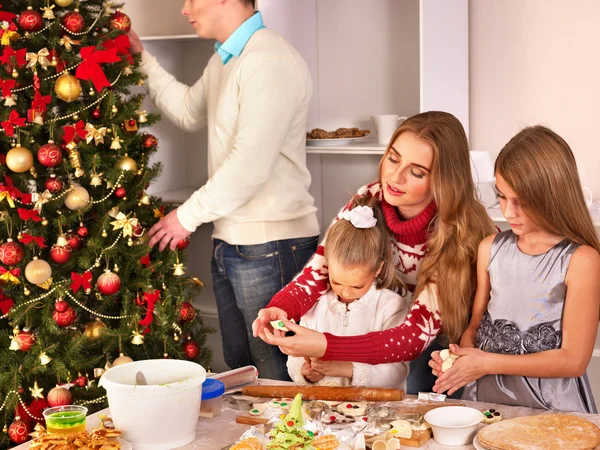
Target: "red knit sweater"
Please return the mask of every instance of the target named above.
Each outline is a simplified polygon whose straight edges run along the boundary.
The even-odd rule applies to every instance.
[[[322,359],[359,362],[375,364],[414,360],[435,339],[441,328],[440,317],[435,286],[423,290],[416,299],[404,323],[395,328],[360,336],[338,337],[325,332],[327,340],[327,351]],[[362,187],[357,194],[380,198],[387,225],[392,233],[391,240],[395,265],[402,278],[412,292],[416,284],[416,277],[421,263],[426,253],[426,244],[429,228],[437,213],[436,205],[432,202],[418,216],[406,221],[401,220],[395,207],[388,204],[383,198],[380,182]],[[316,253],[300,274],[273,298],[268,306],[280,308],[296,321],[312,307],[329,288],[328,270],[324,256],[324,240]],[[342,211],[351,207],[350,202]]]

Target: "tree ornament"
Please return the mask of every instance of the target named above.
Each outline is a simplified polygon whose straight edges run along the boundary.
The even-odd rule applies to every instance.
[[[90,185],[96,187],[101,186],[102,184],[102,173],[100,173],[92,172],[90,180]]]
[[[117,114],[119,110],[118,109],[116,105],[113,105],[111,109],[112,114]]]
[[[51,174],[50,176],[51,177],[46,180],[45,185],[46,189],[48,189],[51,193],[55,194],[63,190],[63,183],[55,174]]]
[[[133,362],[133,361],[130,357],[123,355],[125,354],[121,352],[119,357],[114,360],[112,364],[113,367],[116,366]]]
[[[68,308],[69,306],[67,302],[64,299],[60,298],[55,302],[55,311],[61,313],[65,312]]]
[[[62,100],[68,103],[72,102],[77,99],[80,95],[82,91],[81,85],[78,79],[74,76],[68,73],[64,73],[56,81],[54,89],[57,96]]]
[[[104,273],[98,278],[97,283],[97,287],[100,292],[104,295],[112,295],[116,293],[120,290],[121,285],[121,281],[119,276],[110,271],[110,269],[106,269]]]
[[[109,25],[111,30],[121,30],[126,32],[130,31],[132,24],[131,19],[119,9],[117,9],[114,14],[110,18]]]
[[[46,365],[49,364],[52,360],[52,358],[48,356],[45,352],[41,352],[39,357],[41,366],[42,365]]]
[[[90,96],[94,96],[95,94],[95,92],[93,88],[90,88],[89,92],[88,92]]]
[[[127,194],[125,188],[121,186],[119,186],[115,191],[114,193],[117,198],[123,199],[126,195]]]
[[[124,121],[121,125],[121,129],[128,135],[135,135],[138,131],[139,130],[137,122],[135,119],[131,119]]]
[[[36,380],[34,383],[34,386],[29,388],[30,392],[31,392],[32,398],[44,398],[43,392],[43,388],[40,388]]]
[[[144,343],[144,339],[143,335],[136,331],[135,330],[132,334],[132,338],[131,343],[134,345],[143,345]]]
[[[117,150],[118,150],[122,148],[121,143],[123,140],[119,138],[119,136],[115,134],[115,135],[112,139],[111,146],[110,144],[110,149]]]
[[[37,157],[40,163],[46,167],[54,167],[60,164],[62,160],[62,151],[53,141],[49,141],[48,143],[40,147],[38,151]]]
[[[194,341],[190,339],[185,342],[183,346],[183,350],[186,358],[190,360],[194,360],[199,355],[200,351],[199,345]]]
[[[15,67],[12,72],[12,77],[15,78],[15,79],[19,77],[19,73]]]
[[[77,316],[76,311],[67,304],[66,308],[61,312],[56,309],[56,303],[55,305],[55,309],[52,314],[52,318],[59,327],[64,328],[69,326],[75,321]]]
[[[105,238],[108,236],[108,232],[107,234],[106,230],[103,230],[101,234],[102,237]]]
[[[81,238],[76,234],[72,233],[68,233],[67,236],[68,245],[70,246],[72,250],[79,250],[82,246],[83,242]]]
[[[78,373],[78,377],[74,380],[74,384],[79,387],[86,387],[88,383],[88,378],[80,373]]]
[[[27,441],[29,436],[28,435],[29,432],[26,423],[19,418],[21,417],[17,415],[14,420],[11,424],[8,430],[8,434],[12,442],[17,444],[21,444]]]
[[[77,235],[82,238],[84,238],[88,236],[89,232],[88,228],[82,223],[80,223],[80,226],[77,231]]]
[[[150,134],[146,134],[143,140],[143,147],[146,149],[151,149],[155,148],[158,144],[158,141],[156,137]]]
[[[54,0],[54,3],[59,6],[62,7],[66,7],[70,6],[73,2],[75,0]]]
[[[141,123],[148,123],[147,112],[146,110],[142,110],[137,112],[138,116],[138,122]]]
[[[82,168],[82,163],[81,156],[79,152],[75,143],[73,141],[67,145],[68,151],[68,155],[69,161],[72,167],[75,168],[75,177],[79,178],[79,177],[83,176],[85,172]]]
[[[101,111],[97,108],[92,111],[92,117],[97,120],[101,118]]]
[[[139,201],[138,204],[139,206],[144,205],[148,205],[151,203],[150,196],[144,191],[143,191]]]
[[[24,328],[21,332],[17,334],[15,339],[18,343],[21,351],[26,352],[32,347],[35,342],[35,336],[28,328]]]
[[[84,334],[88,339],[95,340],[100,338],[107,327],[98,317],[95,320],[86,324],[84,328]]]
[[[64,406],[72,404],[72,396],[71,392],[67,389],[62,387],[57,386],[50,390],[47,396],[47,402],[50,407]]]
[[[31,284],[38,285],[45,283],[50,278],[52,274],[52,270],[50,265],[45,261],[34,257],[32,261],[29,262],[25,268],[25,277]]]
[[[179,322],[190,322],[194,320],[196,316],[196,312],[193,306],[190,302],[183,302],[181,306],[181,308],[179,312]]]
[[[19,243],[13,242],[13,240],[9,238],[4,244],[0,245],[0,261],[4,264],[8,266],[13,266],[18,264],[22,261],[24,254],[23,247]]]
[[[48,220],[44,218],[41,222],[41,223],[43,226],[47,226],[48,224]]]
[[[190,241],[190,238],[189,237],[179,241],[177,244],[177,250],[182,250],[186,249],[189,245]]]
[[[116,167],[124,171],[137,171],[137,165],[136,161],[128,156],[128,154],[125,154],[117,163]]]
[[[88,191],[84,187],[77,185],[73,185],[70,191],[65,198],[64,203],[67,208],[73,211],[78,211],[83,209],[88,206],[90,197]]]
[[[115,263],[113,268],[113,272],[117,273],[121,270],[120,269],[116,263]]]
[[[183,263],[177,263],[173,265],[174,271],[173,270],[173,275],[177,276],[181,276],[185,274],[185,268]]]
[[[10,150],[6,155],[6,164],[11,171],[18,173],[23,173],[28,171],[32,167],[33,163],[33,155],[30,150],[24,147],[20,146],[16,146]]]
[[[40,30],[43,26],[43,19],[41,13],[35,10],[30,6],[23,12],[19,15],[18,24],[21,29],[27,32],[36,32]]]
[[[60,245],[56,244],[51,248],[50,252],[50,256],[53,261],[58,264],[63,264],[67,263],[70,259],[72,254],[72,248],[68,245]],[[63,235],[63,239],[65,239],[65,242],[68,242],[64,236]]]
[[[25,296],[29,296],[31,293],[31,292],[26,286],[24,289],[24,294]]]
[[[71,11],[64,15],[61,22],[64,27],[69,31],[74,34],[80,33],[84,30],[85,26],[85,21],[83,17],[79,12],[75,11]]]

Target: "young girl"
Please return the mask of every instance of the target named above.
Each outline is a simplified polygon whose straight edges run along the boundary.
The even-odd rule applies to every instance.
[[[471,321],[460,342],[461,347],[451,345],[451,350],[460,355],[451,368],[441,375],[439,354],[434,355],[430,364],[439,377],[434,388],[436,392],[453,391],[466,384],[463,399],[539,408],[596,413],[596,408],[586,373],[594,347],[599,317],[600,297],[600,244],[584,199],[574,157],[567,143],[559,136],[545,127],[537,126],[522,130],[502,150],[495,163],[496,183],[502,211],[512,229],[488,237],[479,245],[478,284]]]
[[[325,257],[329,271],[329,279],[332,289],[325,293],[317,303],[301,320],[300,325],[321,332],[328,332],[343,336],[379,331],[395,327],[401,324],[407,314],[410,302],[390,289],[403,289],[403,285],[394,268],[387,227],[379,203],[375,198],[355,198],[350,209],[342,213],[340,219],[329,228],[326,239],[328,244],[325,250]],[[409,370],[407,362],[373,365],[343,361],[323,361],[317,358],[289,357],[287,366],[290,376],[294,382],[302,384],[319,382],[344,386],[392,387],[406,390],[406,379]]]

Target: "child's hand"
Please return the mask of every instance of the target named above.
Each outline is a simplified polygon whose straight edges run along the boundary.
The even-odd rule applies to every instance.
[[[311,365],[313,369],[327,376],[340,377],[346,377],[351,378],[353,375],[353,367],[351,362],[329,361],[324,361],[319,358],[311,358]]]
[[[489,354],[479,349],[473,348],[462,348],[451,343],[450,350],[461,357],[456,359],[452,367],[443,373],[439,372],[438,378],[433,388],[433,392],[442,393],[448,390],[448,395],[451,395],[459,389],[467,384],[477,380],[482,377],[488,374],[485,369],[486,365],[486,360],[489,356]]]
[[[301,369],[301,375],[305,377],[304,378],[313,383],[315,383],[321,380],[326,376],[314,370],[311,366],[310,359],[303,364],[303,365]]]
[[[475,346],[475,339],[477,331],[477,329],[469,328],[467,328],[462,335],[459,343],[460,347],[465,348],[474,348]]]
[[[440,351],[435,351],[431,353],[431,358],[428,364],[432,369],[432,371],[433,375],[439,377],[442,373],[442,364],[443,362],[440,356]]]

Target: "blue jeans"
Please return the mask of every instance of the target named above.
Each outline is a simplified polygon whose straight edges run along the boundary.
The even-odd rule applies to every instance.
[[[281,353],[278,347],[270,345],[252,336],[252,324],[260,310],[268,304],[274,295],[286,285],[299,273],[315,252],[319,241],[319,236],[313,237],[283,240],[254,245],[231,245],[221,240],[215,239],[211,266],[212,270],[213,288],[217,304],[225,362],[231,369],[249,365],[256,366],[261,377],[280,380],[289,380],[286,364],[287,356]]]

